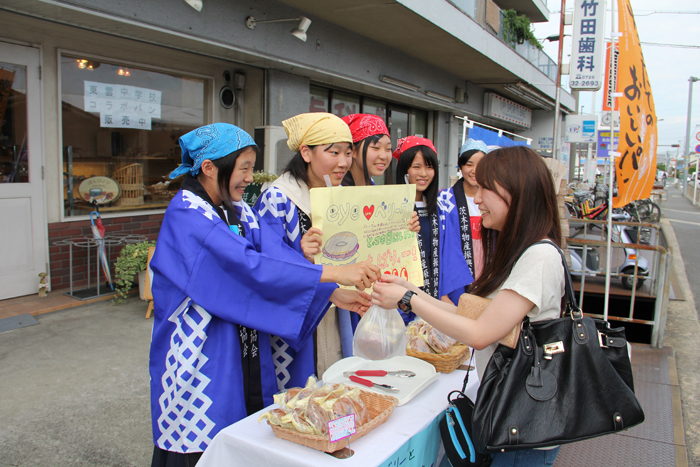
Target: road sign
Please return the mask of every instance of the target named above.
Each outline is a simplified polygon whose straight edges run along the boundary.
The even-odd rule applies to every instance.
[[[695,148],[695,152],[698,153],[700,153],[700,145],[697,145]]]

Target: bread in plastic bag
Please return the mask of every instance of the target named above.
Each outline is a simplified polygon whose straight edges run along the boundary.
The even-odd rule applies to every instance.
[[[372,305],[359,322],[353,338],[353,351],[355,356],[371,360],[381,360],[406,355],[406,334],[404,322],[398,310],[394,309],[388,310]]]

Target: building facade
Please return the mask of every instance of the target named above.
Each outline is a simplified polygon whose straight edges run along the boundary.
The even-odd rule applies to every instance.
[[[327,111],[341,116],[361,112],[383,116],[395,140],[414,133],[434,139],[440,157],[439,182],[444,188],[454,171],[463,133],[461,116],[533,139],[533,148],[545,150],[552,132],[556,69],[552,60],[530,44],[509,45],[503,41],[503,9],[513,8],[535,22],[548,20],[549,13],[541,0],[399,0],[395,1],[249,0],[203,0],[200,12],[184,0],[0,0],[0,212],[4,213],[0,245],[0,299],[36,292],[39,272],[49,272],[51,288],[85,287],[89,276],[94,284],[97,267],[94,251],[64,241],[91,235],[91,201],[101,201],[100,214],[109,236],[130,235],[156,239],[165,207],[180,186],[166,177],[180,162],[179,136],[204,124],[222,121],[237,124],[253,135],[263,150],[255,168],[278,173],[291,156],[280,121],[302,112]],[[574,97],[563,91],[562,111],[576,109]],[[280,19],[294,19],[286,22],[263,22]],[[107,252],[112,260],[119,249]]]

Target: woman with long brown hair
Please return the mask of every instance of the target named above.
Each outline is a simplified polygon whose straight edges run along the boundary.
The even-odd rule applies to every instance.
[[[559,318],[565,282],[562,261],[557,247],[560,243],[561,231],[554,186],[550,172],[539,155],[527,147],[518,146],[499,149],[488,154],[480,161],[476,175],[479,187],[475,199],[482,214],[482,235],[484,250],[484,270],[470,288],[470,293],[492,299],[482,314],[475,320],[456,314],[457,307],[431,297],[406,281],[396,277],[384,275],[373,287],[373,304],[388,308],[398,307],[412,311],[442,332],[476,349],[477,368],[481,377],[498,340],[504,337],[527,316],[532,321]],[[523,466],[552,465],[559,450],[555,447],[551,449],[504,452],[494,453],[492,466],[513,465]]]

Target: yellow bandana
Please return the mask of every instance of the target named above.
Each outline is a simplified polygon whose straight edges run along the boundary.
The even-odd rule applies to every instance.
[[[288,136],[287,146],[294,152],[299,152],[301,145],[314,146],[324,144],[328,144],[345,142],[352,143],[352,134],[347,124],[337,116],[329,113],[304,113],[283,121],[282,124]]]

